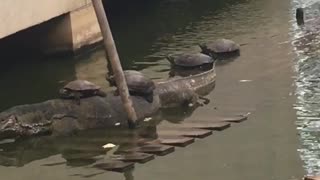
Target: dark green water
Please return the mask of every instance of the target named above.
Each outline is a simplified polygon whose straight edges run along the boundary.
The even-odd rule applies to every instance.
[[[171,123],[169,121],[208,119],[217,114],[225,115],[251,111],[250,121],[235,126],[227,130],[199,141],[186,148],[178,148],[176,152],[142,165],[137,164],[133,171],[125,174],[105,172],[92,168],[87,168],[92,164],[103,160],[105,152],[100,146],[109,142],[120,144],[124,148],[135,144],[138,136],[156,136],[156,128],[143,129],[138,132],[104,132],[99,131],[85,132],[77,136],[58,139],[35,139],[21,143],[6,145],[0,159],[0,174],[7,180],[34,179],[86,179],[86,175],[98,174],[89,179],[172,179],[176,180],[207,179],[258,179],[267,180],[300,179],[305,172],[297,150],[300,146],[295,123],[297,119],[295,111],[292,107],[296,100],[294,93],[294,56],[289,35],[293,17],[293,7],[290,0],[177,0],[141,1],[122,3],[113,1],[108,4],[110,21],[124,69],[136,69],[155,79],[167,78],[170,66],[164,57],[168,54],[175,54],[187,51],[196,53],[200,50],[196,44],[223,37],[247,44],[241,47],[241,56],[236,60],[217,65],[217,82],[215,90],[207,97],[212,101],[209,105],[196,109],[188,114],[178,114],[173,112],[161,124]],[[66,58],[37,60],[26,58],[20,58],[13,62],[9,59],[5,59],[0,74],[0,83],[2,84],[0,110],[15,105],[36,102],[57,97],[57,92],[64,82],[77,78],[84,78],[94,82],[107,89],[104,52],[99,48],[78,58]]]

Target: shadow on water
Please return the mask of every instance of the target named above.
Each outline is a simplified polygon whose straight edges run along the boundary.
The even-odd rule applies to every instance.
[[[57,93],[59,88],[63,86],[63,82],[68,81],[74,79],[74,72],[73,68],[76,61],[71,59],[53,60],[37,60],[26,58],[22,58],[18,59],[2,59],[1,64],[0,76],[1,88],[0,98],[1,100],[0,106],[0,110],[3,110],[12,106],[25,103],[33,103],[38,102],[57,97]]]

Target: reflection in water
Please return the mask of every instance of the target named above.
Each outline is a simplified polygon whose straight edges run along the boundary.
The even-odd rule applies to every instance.
[[[320,133],[320,87],[320,57],[319,53],[320,49],[320,21],[319,17],[320,13],[320,4],[315,1],[310,0],[308,1],[300,1],[296,0],[293,5],[295,7],[304,7],[305,13],[305,25],[300,26],[300,27],[295,24],[293,25],[292,36],[292,42],[296,55],[295,64],[296,62],[295,68],[298,73],[296,80],[296,86],[297,101],[294,108],[297,110],[298,119],[297,124],[300,134],[303,146],[300,150],[300,153],[305,165],[308,174],[320,174],[320,152],[319,154],[320,146],[320,139],[319,141]]]
[[[126,180],[134,180],[133,171],[131,170],[129,171],[128,171],[124,173],[125,179]]]
[[[105,79],[107,72],[107,62],[105,58],[105,54],[100,47],[100,51],[96,51],[95,53],[88,54],[79,58],[79,62],[75,65],[75,75],[77,79],[84,79],[94,83],[98,85],[103,89],[106,90],[110,88],[109,83],[106,83],[106,79]]]
[[[94,164],[106,162],[109,160],[110,155],[116,154],[121,151],[136,147],[145,143],[145,142],[154,140],[158,138],[157,131],[157,125],[164,119],[170,119],[167,117],[179,117],[182,122],[183,118],[180,114],[184,114],[184,117],[188,117],[196,108],[191,108],[177,109],[170,109],[178,114],[167,116],[167,113],[162,112],[152,118],[153,120],[149,122],[144,122],[141,127],[135,130],[121,129],[118,128],[105,130],[91,130],[79,132],[79,133],[70,137],[40,137],[27,139],[11,143],[6,143],[0,144],[0,165],[10,167],[22,167],[34,161],[50,157],[56,155],[61,155],[64,161],[52,162],[43,164],[40,166],[52,167],[56,166],[79,167],[83,166],[93,168]],[[117,145],[118,147],[115,152],[109,153],[108,150],[102,148],[102,146],[107,143],[112,143]],[[133,180],[133,171],[131,170],[124,173],[126,180]],[[86,174],[75,174],[71,176],[90,177],[102,174],[100,173]]]
[[[294,118],[291,114],[290,102],[282,99],[288,88],[289,74],[286,67],[291,65],[288,61],[286,45],[277,44],[287,40],[287,11],[290,0],[165,0],[158,1],[142,0],[128,1],[118,0],[107,0],[110,21],[124,69],[133,69],[141,71],[154,79],[167,78],[171,67],[165,58],[168,54],[176,55],[185,52],[200,52],[198,44],[221,38],[230,38],[244,45],[241,56],[233,61],[224,61],[223,66],[217,63],[217,89],[210,95],[211,103],[194,111],[185,111],[166,110],[164,119],[176,123],[190,117],[194,120],[211,119],[216,111],[224,111],[230,113],[231,109],[246,109],[252,107],[257,110],[255,114],[256,118],[240,128],[235,128],[222,134],[203,140],[206,141],[167,158],[157,158],[157,162],[150,165],[141,166],[135,169],[135,176],[144,179],[198,179],[200,173],[202,179],[220,178],[225,179],[287,179],[292,176],[298,176],[300,169],[295,154],[295,139],[289,121]],[[31,61],[22,58],[15,65],[9,58],[6,67],[1,67],[0,82],[2,84],[0,110],[18,104],[37,102],[57,96],[57,91],[62,85],[59,81],[68,81],[78,78],[87,78],[106,89],[104,58],[102,48],[77,59],[62,59],[50,61]],[[101,152],[101,145],[112,141],[112,137],[103,138],[103,133],[92,134],[86,140],[85,136],[62,138],[44,147],[32,149],[33,141],[26,141],[24,145],[12,147],[4,152],[3,164],[23,166],[18,168],[0,167],[0,171],[6,179],[15,180],[27,177],[34,179],[40,176],[48,180],[63,179],[71,179],[70,174],[80,174],[84,177],[93,177],[102,173],[82,168],[82,164],[92,164],[104,155],[105,151]],[[117,176],[112,173],[100,175],[97,179],[123,179],[123,175]],[[41,166],[44,164],[59,163],[61,159],[59,155],[63,157],[62,161],[69,164],[71,168],[67,168],[63,165]],[[306,113],[313,104],[304,102],[299,113]],[[149,136],[154,131],[151,127],[150,132],[139,133],[139,136],[156,138],[156,134]],[[253,80],[249,83],[238,83],[239,78]],[[307,88],[299,98],[309,95]],[[130,143],[123,143],[121,148],[130,147]],[[182,168],[187,170],[183,173],[179,173]],[[129,172],[126,178],[133,178]],[[300,64],[300,68],[309,69]],[[87,150],[84,155],[82,147]],[[219,110],[213,110],[216,105]],[[86,160],[76,161],[77,158]],[[284,120],[279,122],[279,117]]]
[[[170,54],[174,55],[186,51],[199,52],[198,43],[213,40],[219,37],[231,37],[241,33],[243,23],[220,23],[221,19],[225,19],[226,22],[232,20],[235,22],[239,18],[246,15],[242,13],[229,15],[227,6],[231,4],[236,7],[237,3],[241,9],[241,3],[246,3],[246,0],[214,0],[188,1],[182,0],[176,1],[168,0],[151,2],[147,0],[138,0],[134,2],[119,0],[121,1],[109,0],[108,9],[110,22],[119,53],[123,68],[141,71],[154,79],[167,78],[170,68],[169,64],[165,59],[166,55]],[[1,60],[3,64],[0,73],[1,92],[0,97],[1,101],[0,106],[0,111],[12,106],[20,104],[34,103],[58,97],[58,90],[63,87],[64,83],[78,78],[86,78],[104,88],[109,88],[108,84],[105,80],[106,69],[104,52],[101,47],[95,51],[76,58],[54,58],[49,60],[39,59],[32,59],[22,56],[16,59],[10,56]],[[213,31],[213,29],[225,29],[222,31]],[[234,30],[233,26],[238,26]]]

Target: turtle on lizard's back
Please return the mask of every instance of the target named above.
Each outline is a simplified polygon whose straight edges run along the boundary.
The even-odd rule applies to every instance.
[[[77,100],[78,104],[80,104],[80,98],[82,98],[94,96],[101,96],[103,97],[107,95],[101,90],[100,86],[97,85],[89,81],[85,80],[75,80],[66,84],[60,91],[61,98],[68,99],[73,99]]]

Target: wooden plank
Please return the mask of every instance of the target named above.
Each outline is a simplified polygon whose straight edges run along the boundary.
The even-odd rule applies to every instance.
[[[51,163],[40,165],[43,166],[55,166],[67,164],[66,163],[65,161],[62,162]]]
[[[181,147],[185,147],[195,142],[194,138],[179,136],[161,136],[163,137],[159,137],[159,139],[152,141],[148,142],[148,144],[161,144],[175,146]]]
[[[246,113],[236,113],[238,114],[232,113],[234,115],[230,115],[231,113],[229,112],[221,114],[220,114],[221,112],[217,113],[219,114],[215,113],[213,114],[215,115],[205,115],[205,114],[201,116],[203,118],[199,119],[194,119],[192,118],[189,120],[193,121],[198,122],[196,121],[207,122],[224,122],[237,123],[242,122],[248,119],[248,117],[251,113],[250,112]]]
[[[226,129],[230,127],[231,125],[230,123],[226,122],[186,122],[181,125],[188,126],[192,126],[194,128],[204,129],[211,130],[221,131]]]
[[[146,146],[139,147],[137,150],[141,152],[155,154],[161,156],[167,155],[168,154],[174,152],[175,148],[171,146],[157,145],[144,145]]]
[[[176,138],[161,138],[159,139],[161,144],[170,145],[174,146],[185,147],[195,142],[194,138],[186,137],[180,137]]]
[[[238,123],[242,122],[248,119],[248,116],[236,116],[232,117],[225,117],[219,118],[219,121],[225,122],[229,122]]]
[[[119,154],[112,156],[111,157],[112,160],[116,160],[126,162],[132,162],[145,163],[154,159],[154,155],[152,154],[140,153],[136,152],[132,152],[132,153],[123,154]]]
[[[153,154],[160,156],[163,156],[168,154],[174,152],[175,148],[171,146],[162,145],[154,144],[148,144],[143,146],[134,148],[132,149],[122,151],[125,152],[139,152]]]
[[[167,129],[180,128],[193,128],[209,130],[215,130],[220,131],[230,127],[231,125],[230,123],[226,122],[206,122],[196,121],[192,121],[190,122],[184,122],[181,124],[171,124],[167,126],[165,126],[163,127]]]
[[[196,138],[202,138],[206,137],[210,135],[212,135],[212,131],[208,130],[197,129],[189,128],[184,128],[182,129],[172,129],[164,130],[166,129],[161,130],[157,130],[159,131],[157,132],[159,136],[182,136]]]
[[[134,163],[130,162],[115,161],[111,161],[109,162],[101,163],[93,165],[93,167],[104,170],[111,171],[120,172],[124,172],[134,168]]]

